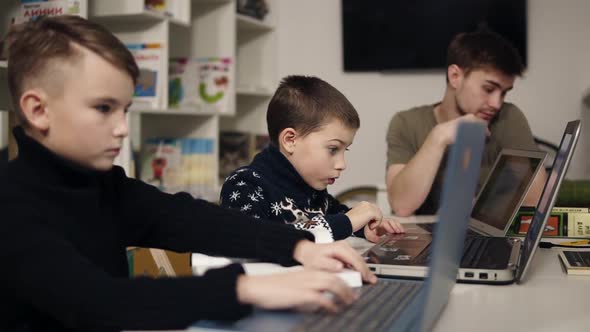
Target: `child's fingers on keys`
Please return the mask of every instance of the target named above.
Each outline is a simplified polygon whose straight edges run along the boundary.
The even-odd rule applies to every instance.
[[[364,281],[372,283],[375,283],[377,280],[376,276],[371,272],[363,259],[351,246],[346,243],[343,243],[340,250],[336,253],[338,258],[351,266],[355,270],[361,273]]]
[[[298,311],[307,312],[313,312],[318,311],[321,309],[326,310],[330,312],[336,312],[338,309],[337,305],[332,301],[331,296],[326,296],[326,293],[320,291],[314,290],[308,290],[300,293],[301,297],[303,298],[302,303],[296,307]]]
[[[356,294],[352,288],[343,280],[339,276],[334,276],[335,278],[329,281],[325,286],[323,290],[328,293],[323,295],[331,295],[332,297],[331,301],[336,304],[341,303],[339,304],[349,305],[353,303],[356,299]]]
[[[395,230],[396,233],[404,233],[405,231],[402,224],[396,221],[392,220],[390,220],[389,223]]]
[[[383,219],[378,219],[380,220],[373,220],[368,223],[369,229],[372,230],[373,230],[381,226]]]
[[[385,230],[388,233],[395,233],[397,232],[394,224],[393,224],[388,220],[386,220],[386,221],[382,223],[381,228]]]

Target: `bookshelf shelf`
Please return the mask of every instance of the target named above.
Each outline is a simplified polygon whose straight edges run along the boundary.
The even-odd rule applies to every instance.
[[[115,14],[106,16],[96,15],[91,15],[91,19],[97,22],[108,26],[109,24],[114,23],[126,22],[127,23],[155,23],[163,21],[168,21],[172,24],[184,27],[190,26],[189,22],[186,22],[180,19],[168,16],[164,14],[147,10],[137,13],[129,14],[123,13],[119,14]]]
[[[150,22],[165,21],[182,26],[190,26],[189,14],[191,1],[186,0],[176,0],[169,3],[174,6],[167,12],[162,12],[155,10],[145,8],[144,0],[128,0],[124,1],[116,0],[90,0],[90,8],[91,18],[99,22],[111,22],[113,21],[120,22],[124,21],[129,22]]]
[[[250,31],[267,32],[275,29],[274,25],[245,15],[240,14],[236,14],[237,26],[238,30],[246,31]]]

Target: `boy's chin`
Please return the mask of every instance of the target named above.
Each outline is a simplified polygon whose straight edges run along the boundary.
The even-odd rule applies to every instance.
[[[114,166],[114,163],[112,162],[98,162],[100,163],[96,163],[89,166],[92,170],[96,171],[103,172],[111,170]]]
[[[326,189],[327,189],[328,185],[329,184],[325,184],[319,183],[321,184],[317,184],[312,186],[310,186],[314,189],[318,191],[322,191]]]

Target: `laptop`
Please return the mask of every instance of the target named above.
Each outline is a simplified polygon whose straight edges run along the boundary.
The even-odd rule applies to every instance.
[[[468,235],[466,239],[458,277],[458,281],[472,283],[501,284],[508,284],[520,280],[522,274],[534,252],[530,247],[531,243],[527,235],[524,240],[505,237],[473,235]],[[364,255],[368,262],[370,267],[376,274],[381,275],[416,278],[423,278],[426,274],[428,262],[431,255],[430,244],[431,234],[399,234],[390,236],[368,250]],[[567,124],[558,153],[537,207],[537,212],[547,208],[547,200],[554,200],[557,195],[557,191],[575,148],[580,132],[580,121],[572,121]],[[536,229],[543,220],[533,218],[530,227]],[[472,217],[487,214],[481,213],[476,202]],[[507,226],[495,227],[498,233]],[[477,230],[477,228],[470,223],[470,230]],[[486,222],[486,218],[479,218]],[[490,223],[490,228],[494,226]]]
[[[451,148],[448,168],[445,173],[446,184],[443,188],[440,212],[438,231],[433,243],[433,255],[430,266],[430,273],[426,280],[406,280],[380,279],[376,285],[364,285],[360,290],[360,297],[355,303],[336,314],[319,313],[307,314],[284,311],[255,310],[253,314],[236,322],[227,323],[207,321],[194,324],[189,331],[313,331],[426,331],[432,328],[449,300],[450,292],[455,282],[473,198],[476,188],[484,142],[484,126],[476,123],[465,123],[458,126],[457,143]]]
[[[524,199],[538,172],[543,169],[546,152],[510,149],[503,149],[497,157],[474,203],[469,225],[468,234],[502,237],[507,233]],[[425,223],[416,225],[430,232],[434,231],[436,223]]]

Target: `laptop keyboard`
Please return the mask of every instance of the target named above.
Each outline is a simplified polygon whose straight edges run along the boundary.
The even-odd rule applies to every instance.
[[[582,251],[571,251],[563,250],[564,254],[568,260],[569,264],[573,266],[581,267],[590,266],[590,252]]]
[[[472,267],[476,266],[482,259],[483,255],[487,250],[490,242],[490,238],[486,237],[478,236],[467,236],[465,240],[463,255],[461,259],[461,267]],[[429,245],[420,255],[415,258],[414,264],[419,265],[423,265],[427,266],[429,264],[432,253],[430,252],[431,246]]]
[[[417,226],[427,231],[433,235],[435,234],[435,231],[437,223],[418,223]],[[467,231],[467,235],[470,236],[480,236],[480,234],[468,228]]]
[[[318,313],[306,315],[306,317],[302,323],[293,330],[295,331],[380,331],[387,328],[392,325],[402,312],[405,307],[414,299],[417,293],[421,288],[422,282],[407,282],[392,280],[384,280],[380,279],[378,283],[374,285],[365,285],[360,290],[360,297],[350,306],[336,314]]]
[[[461,266],[477,266],[481,260],[482,256],[487,249],[489,242],[489,238],[485,237],[467,237],[465,241],[462,259],[461,260]]]

